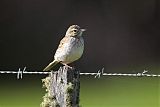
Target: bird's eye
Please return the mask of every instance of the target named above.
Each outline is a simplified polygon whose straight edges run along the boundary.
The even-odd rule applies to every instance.
[[[77,32],[77,30],[73,30],[73,32]]]

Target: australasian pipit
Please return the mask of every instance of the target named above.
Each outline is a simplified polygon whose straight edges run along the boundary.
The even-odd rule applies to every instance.
[[[77,25],[73,25],[69,27],[66,33],[64,38],[61,40],[57,50],[56,51],[55,55],[54,56],[54,60],[42,71],[48,71],[52,69],[57,63],[62,63],[64,65],[68,66],[67,64],[71,63],[77,60],[82,56],[84,48],[84,41],[82,35],[82,34],[85,30],[86,29],[82,29]]]

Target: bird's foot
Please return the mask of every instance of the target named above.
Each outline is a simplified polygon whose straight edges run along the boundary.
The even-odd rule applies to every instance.
[[[66,64],[63,65],[71,69],[74,69],[74,67],[72,67]]]

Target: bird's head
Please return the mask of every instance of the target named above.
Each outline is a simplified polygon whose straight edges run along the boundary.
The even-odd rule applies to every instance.
[[[82,36],[82,33],[87,30],[83,29],[82,29],[77,25],[71,25],[68,29],[65,36],[75,37],[79,37]]]

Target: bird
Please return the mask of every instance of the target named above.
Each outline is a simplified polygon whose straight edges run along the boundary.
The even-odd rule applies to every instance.
[[[69,64],[77,60],[82,56],[84,49],[84,40],[82,36],[83,32],[87,30],[86,29],[82,29],[77,25],[71,25],[66,32],[65,36],[63,38],[60,42],[58,47],[54,55],[54,60],[50,63],[49,64],[49,65],[44,68],[43,71],[47,71],[52,70],[53,67],[59,63],[60,63],[71,68],[73,68],[68,65]]]

